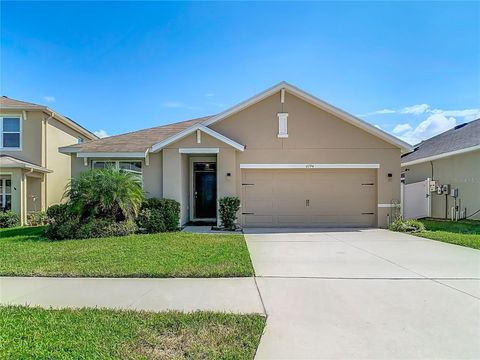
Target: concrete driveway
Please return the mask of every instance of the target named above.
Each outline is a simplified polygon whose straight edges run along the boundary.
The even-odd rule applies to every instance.
[[[367,359],[397,359],[480,358],[480,251],[379,229],[357,230],[334,229],[324,230],[298,230],[246,229],[246,239],[257,276],[257,282],[268,317],[266,329],[257,352],[257,359]]]

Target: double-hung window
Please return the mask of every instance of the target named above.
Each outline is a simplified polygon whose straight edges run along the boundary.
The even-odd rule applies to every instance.
[[[92,161],[92,169],[100,169],[104,168],[111,167],[127,172],[134,174],[142,178],[142,161],[135,161],[121,160],[119,161]]]
[[[3,150],[21,150],[21,117],[17,115],[5,115],[0,117],[0,148]]]

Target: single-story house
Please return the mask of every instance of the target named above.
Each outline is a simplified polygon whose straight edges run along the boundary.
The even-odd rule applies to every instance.
[[[217,221],[217,200],[224,196],[237,196],[241,199],[240,224],[249,227],[329,226],[385,227],[391,215],[392,207],[400,202],[400,154],[411,151],[409,144],[283,81],[219,114],[133,132],[59,148],[61,153],[72,155],[72,175],[77,174],[87,169],[104,167],[108,164],[142,175],[146,196],[175,199],[181,204],[181,224],[193,221]]]
[[[430,179],[435,181],[434,187],[429,191],[430,211],[430,216],[437,218],[468,217],[472,219],[480,219],[480,118],[471,122],[458,125],[447,131],[422,142],[414,147],[414,151],[402,156],[402,176],[406,185]]]
[[[18,214],[22,224],[25,224],[29,213],[46,210],[50,205],[61,202],[65,188],[71,176],[71,157],[58,152],[59,147],[89,140],[98,139],[98,137],[71,119],[46,106],[14,99],[1,95],[0,100],[0,211],[11,210]]]

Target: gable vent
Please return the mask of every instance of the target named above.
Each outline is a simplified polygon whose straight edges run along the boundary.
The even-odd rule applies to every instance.
[[[278,118],[278,122],[279,124],[278,131],[278,138],[288,138],[288,122],[287,124],[288,113],[279,113],[277,114]]]

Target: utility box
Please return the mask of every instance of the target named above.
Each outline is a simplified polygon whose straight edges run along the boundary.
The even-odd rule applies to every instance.
[[[458,188],[451,188],[450,191],[450,196],[454,197],[455,198],[459,197],[458,196]]]

